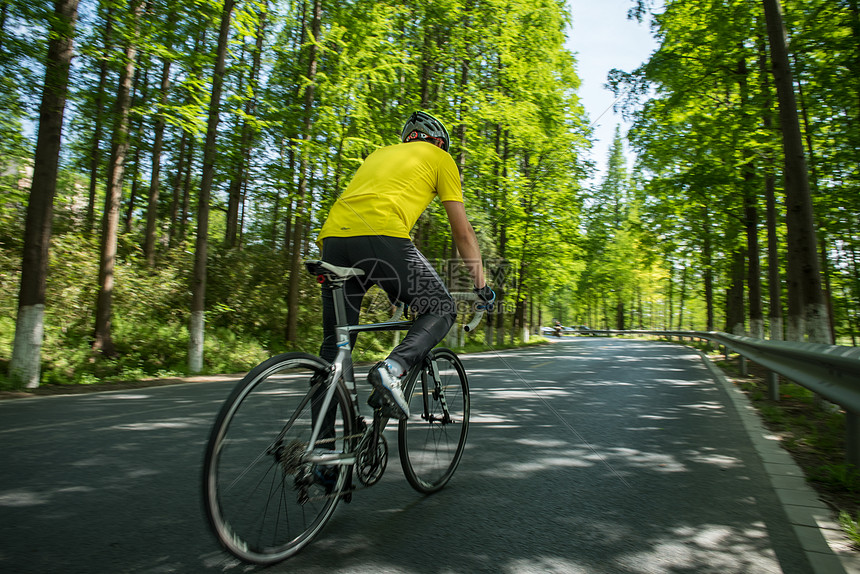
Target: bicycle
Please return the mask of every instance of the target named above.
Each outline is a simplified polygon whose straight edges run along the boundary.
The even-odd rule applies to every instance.
[[[220,543],[231,553],[244,561],[264,565],[279,562],[299,552],[323,529],[340,500],[350,502],[357,483],[367,488],[379,482],[387,466],[388,446],[382,432],[389,420],[387,404],[375,403],[370,425],[360,413],[349,335],[359,332],[404,330],[412,324],[396,315],[386,322],[357,325],[347,325],[343,285],[349,278],[364,275],[360,269],[339,267],[320,261],[305,261],[306,267],[324,288],[332,289],[335,309],[338,355],[332,364],[310,354],[293,352],[272,357],[251,370],[236,386],[220,410],[210,434],[203,466],[203,491],[207,518]],[[402,469],[410,486],[427,495],[443,488],[453,476],[462,456],[469,427],[470,401],[467,375],[459,358],[451,349],[435,348],[405,375],[403,390],[409,402],[410,418],[398,421],[398,447]],[[479,310],[465,330],[475,329],[484,312]]]

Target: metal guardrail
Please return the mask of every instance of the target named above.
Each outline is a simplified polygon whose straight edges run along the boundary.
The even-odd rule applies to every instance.
[[[814,392],[831,402],[842,407],[846,412],[846,460],[852,464],[860,467],[860,348],[799,342],[766,340],[732,335],[720,332],[674,331],[655,331],[633,330],[627,331],[605,330],[580,331],[580,334],[609,335],[642,335],[712,340],[737,354]],[[774,401],[779,398],[777,376],[771,376],[769,382],[769,394]]]

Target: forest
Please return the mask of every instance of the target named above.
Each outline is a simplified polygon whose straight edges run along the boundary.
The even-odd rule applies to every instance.
[[[0,385],[13,388],[185,374],[238,372],[285,349],[316,352],[321,338],[319,288],[300,263],[319,254],[315,239],[329,208],[369,152],[397,141],[403,121],[414,109],[428,110],[448,125],[467,205],[499,304],[468,344],[483,349],[518,343],[552,320],[598,328],[719,330],[748,336],[855,345],[860,325],[860,172],[860,14],[857,0],[800,0],[780,6],[779,0],[631,0],[629,17],[650,26],[660,46],[635,70],[613,70],[606,80],[633,129],[616,133],[605,173],[594,183],[591,120],[578,97],[577,59],[565,46],[573,15],[562,0],[442,0],[433,2],[372,0],[128,0],[0,0]],[[413,240],[457,291],[465,286],[443,209],[434,201],[413,230]],[[360,358],[385,352],[392,340],[370,335],[358,341]],[[385,297],[368,296],[366,315],[381,318],[389,312]],[[628,169],[624,146],[638,158]]]

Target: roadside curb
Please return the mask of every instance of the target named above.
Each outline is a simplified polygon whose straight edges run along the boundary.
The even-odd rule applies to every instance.
[[[95,393],[100,392],[107,392],[175,385],[238,380],[245,376],[245,372],[236,374],[212,375],[195,375],[183,377],[150,378],[133,381],[121,381],[88,385],[79,384],[75,385],[43,385],[30,391],[0,391],[0,401],[45,398],[55,396],[64,396]]]
[[[850,543],[840,527],[832,509],[820,500],[814,489],[807,484],[804,474],[788,453],[780,445],[778,439],[764,427],[756,410],[746,395],[731,382],[720,369],[713,364],[703,352],[697,351],[716,380],[720,382],[728,394],[764,466],[775,492],[781,503],[815,574],[860,574],[860,557],[850,550]]]

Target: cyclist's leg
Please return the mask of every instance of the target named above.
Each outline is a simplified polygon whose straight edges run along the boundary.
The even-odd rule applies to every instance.
[[[336,333],[335,328],[336,322],[333,293],[331,289],[322,288],[323,339],[320,349],[320,357],[330,363],[334,361],[337,355]],[[346,318],[348,324],[357,324],[362,300],[367,290],[367,282],[354,278],[345,282],[343,287],[346,304]],[[323,239],[322,260],[335,265],[348,267],[353,265],[349,257],[349,238],[333,238]],[[319,437],[323,446],[332,444],[329,440],[334,438],[335,432],[334,425],[336,405],[331,404],[325,416]],[[312,412],[315,421],[318,416],[325,391],[325,387],[318,387],[317,391],[312,398]],[[351,346],[355,344],[357,333],[351,336]]]
[[[456,318],[455,303],[440,277],[429,262],[408,239],[380,237],[371,242],[377,259],[385,262],[385,265],[375,265],[368,273],[371,279],[386,291],[392,300],[397,299],[410,306],[418,316],[401,343],[388,356],[398,363],[405,371],[422,359],[430,350],[444,338]]]
[[[389,357],[397,362],[407,370],[421,359],[446,336],[454,321],[454,316],[449,314],[439,316],[428,312],[417,317],[407,334],[399,345],[392,350]]]
[[[335,326],[336,322],[332,290],[322,288],[323,334],[323,340],[320,351],[320,357],[329,362],[333,361],[337,354]],[[352,247],[354,240],[359,238],[348,238],[331,237],[323,239],[322,260],[337,266],[352,267],[355,263],[352,257]],[[344,291],[347,319],[348,324],[358,324],[359,314],[363,298],[371,281],[354,278],[344,282]],[[351,346],[354,346],[357,333],[352,334]]]

